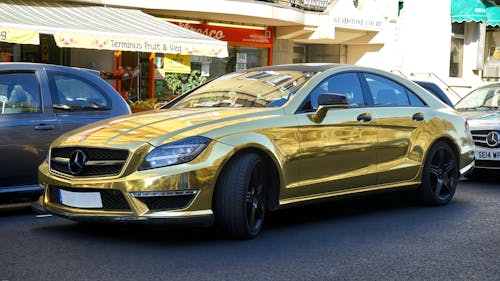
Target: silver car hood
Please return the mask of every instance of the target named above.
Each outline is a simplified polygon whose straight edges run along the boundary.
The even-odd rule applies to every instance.
[[[488,110],[486,111],[459,111],[460,115],[468,120],[468,123],[472,131],[473,130],[479,130],[483,129],[488,130],[500,130],[500,111],[496,110]]]

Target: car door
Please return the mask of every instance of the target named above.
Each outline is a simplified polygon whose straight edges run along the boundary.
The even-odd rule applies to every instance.
[[[111,99],[103,90],[91,81],[73,73],[56,71],[47,71],[47,74],[51,97],[54,105],[54,110],[56,117],[60,122],[63,133],[87,124],[92,123],[106,118],[113,117],[111,109]]]
[[[61,132],[60,128],[50,106],[50,101],[40,86],[41,75],[37,70],[18,70],[14,71],[0,71],[0,188],[30,185],[36,185],[38,167],[46,157],[49,145]]]
[[[312,194],[336,192],[357,187],[369,186],[376,184],[376,175],[377,119],[372,109],[367,106],[358,74],[354,72],[349,72],[332,75],[320,83],[310,94],[297,114],[299,140],[300,144],[299,159],[300,180],[301,188],[286,191],[290,197],[308,196]],[[322,93],[332,93],[345,95],[350,107],[346,109],[329,109],[322,122],[315,122],[311,116],[316,110],[318,97]]]
[[[363,76],[370,93],[370,98],[374,104],[374,113],[378,117],[379,133],[379,140],[377,148],[378,176],[378,184],[396,183],[402,181],[407,181],[413,179],[417,174],[421,164],[419,160],[422,156],[422,150],[416,145],[417,141],[416,136],[425,133],[427,121],[429,121],[431,114],[428,109],[420,98],[410,90],[398,83],[385,77],[376,74],[368,73],[364,73]]]

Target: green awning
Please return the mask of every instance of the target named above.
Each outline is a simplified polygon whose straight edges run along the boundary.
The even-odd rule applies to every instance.
[[[458,22],[456,23],[467,22],[484,22],[487,20],[486,11],[486,7],[484,2],[480,0],[453,0],[451,6],[451,18],[452,22]]]
[[[486,12],[487,18],[486,22],[487,26],[500,26],[500,7],[491,2],[487,2],[486,5]]]

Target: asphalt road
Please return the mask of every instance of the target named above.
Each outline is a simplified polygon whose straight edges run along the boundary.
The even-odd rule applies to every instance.
[[[0,208],[0,281],[37,280],[270,280],[500,280],[500,181],[492,177],[489,181],[461,182],[453,201],[445,207],[425,207],[414,204],[407,193],[388,193],[333,201],[274,212],[267,217],[263,232],[258,238],[248,241],[231,240],[210,229],[187,228],[141,225],[90,225],[77,223],[56,217],[38,217],[26,208]]]

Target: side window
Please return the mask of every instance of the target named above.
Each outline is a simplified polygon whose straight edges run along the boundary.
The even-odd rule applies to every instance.
[[[318,106],[318,96],[323,93],[332,93],[345,95],[348,101],[350,107],[364,106],[366,104],[364,100],[361,85],[359,81],[357,73],[343,73],[334,75],[328,78],[322,82],[311,92],[310,97],[311,106],[313,110],[316,110]]]
[[[42,112],[41,94],[38,82],[34,72],[17,72],[15,73],[0,73],[0,114],[12,114],[31,113]]]
[[[410,105],[413,106],[418,106],[416,107],[425,106],[427,105],[414,93],[408,89],[406,89],[406,92],[408,96],[410,101]]]
[[[92,83],[81,77],[72,74],[56,72],[48,72],[49,85],[54,108],[80,110],[110,109],[111,105],[110,99],[97,87]]]
[[[366,73],[364,75],[371,93],[375,106],[410,106],[410,100],[407,93],[407,89],[403,86],[395,82],[384,77],[372,74]]]

